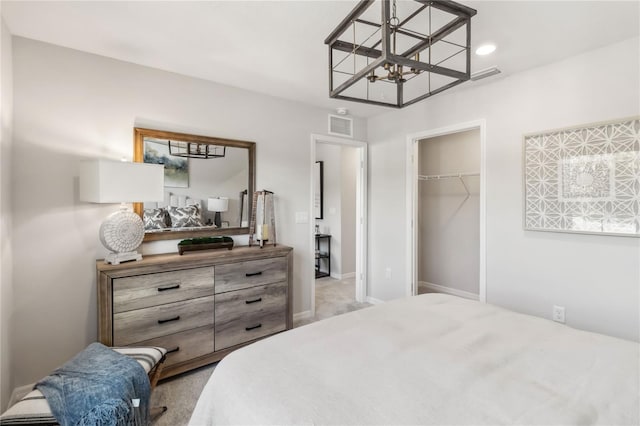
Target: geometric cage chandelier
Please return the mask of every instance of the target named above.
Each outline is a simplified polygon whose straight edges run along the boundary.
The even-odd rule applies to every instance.
[[[361,0],[325,40],[329,48],[329,89],[331,98],[399,108],[413,104],[457,85],[470,79],[471,18],[476,14],[476,10],[450,0]]]
[[[173,156],[191,158],[209,159],[226,157],[226,148],[227,147],[208,143],[175,141],[168,140],[169,155]]]

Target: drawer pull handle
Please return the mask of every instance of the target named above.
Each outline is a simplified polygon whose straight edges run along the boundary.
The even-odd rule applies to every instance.
[[[249,300],[245,301],[246,304],[250,304],[260,302],[262,301],[262,298],[257,298],[259,299]]]
[[[178,352],[180,349],[180,347],[178,346],[174,348],[167,351],[166,354],[167,355],[171,353]]]
[[[258,272],[252,273],[245,273],[246,277],[257,276],[262,275],[262,271]]]
[[[180,319],[180,316],[177,316],[175,317],[163,320],[157,320],[158,324],[163,324],[169,322],[176,321]]]
[[[178,284],[174,285],[165,287],[161,287],[157,288],[158,292],[166,291],[169,290],[178,289],[180,288],[180,284]]]
[[[245,330],[248,331],[255,329],[261,328],[262,324],[260,324],[250,327],[246,327]]]

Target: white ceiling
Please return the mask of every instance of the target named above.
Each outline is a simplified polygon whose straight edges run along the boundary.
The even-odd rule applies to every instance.
[[[328,94],[327,48],[323,41],[357,2],[353,0],[333,1],[133,1],[3,1],[0,12],[12,34],[118,59],[327,108],[347,107],[352,115],[369,116],[388,110],[386,108],[329,99]],[[463,4],[477,9],[478,13],[472,20],[472,43],[474,47],[491,40],[498,46],[497,51],[487,57],[472,56],[472,72],[496,65],[502,70],[502,76],[552,62],[589,50],[638,35],[640,27],[640,1],[467,1],[461,0]],[[481,80],[463,84],[481,84]]]

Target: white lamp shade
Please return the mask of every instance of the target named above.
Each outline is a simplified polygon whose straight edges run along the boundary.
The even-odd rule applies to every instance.
[[[225,198],[221,197],[219,198],[209,198],[208,201],[208,210],[214,212],[226,212],[228,209],[228,198]]]
[[[159,164],[136,163],[99,159],[81,162],[80,167],[79,198],[83,201],[98,203],[120,203],[162,201],[164,198],[164,166]]]

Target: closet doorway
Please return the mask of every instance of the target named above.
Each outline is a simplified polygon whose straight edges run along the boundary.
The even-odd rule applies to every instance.
[[[355,290],[352,296],[355,302],[364,302],[366,298],[366,186],[367,146],[365,142],[337,137],[311,134],[311,179],[310,202],[312,215],[310,219],[310,235],[312,235],[310,251],[317,264],[317,251],[327,255],[327,247],[330,243],[331,269],[328,277],[322,280],[348,279],[355,281]],[[316,316],[316,268],[310,268],[309,273],[313,275],[311,282],[310,296],[311,316]],[[315,193],[318,187],[318,176],[323,178],[323,190],[321,219],[316,220],[317,205]],[[322,272],[328,272],[326,258],[321,261]],[[322,174],[318,174],[317,161],[322,161]],[[317,233],[325,237],[318,240]],[[343,182],[341,176],[349,176]]]
[[[409,256],[407,268],[409,272],[407,293],[411,295],[435,292],[445,293],[486,302],[485,227],[485,139],[484,120],[410,135],[407,140],[408,167],[407,180],[407,195]]]

